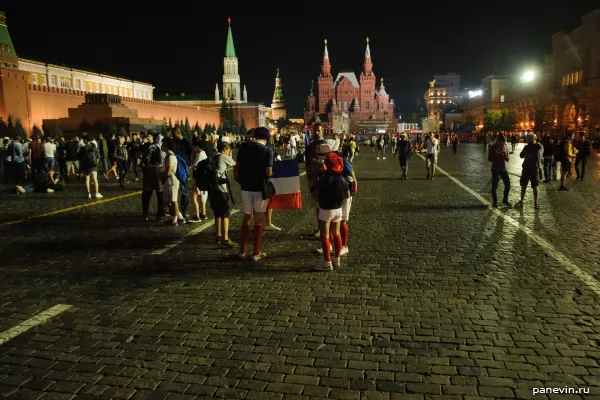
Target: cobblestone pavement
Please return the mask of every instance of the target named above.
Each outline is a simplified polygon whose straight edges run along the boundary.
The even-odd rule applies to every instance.
[[[236,261],[227,251],[214,249],[212,228],[181,238],[199,226],[166,227],[139,221],[140,198],[136,195],[0,228],[0,333],[59,303],[74,307],[0,345],[0,397],[36,399],[205,399],[428,399],[531,398],[535,387],[590,388],[590,398],[600,398],[600,297],[595,288],[599,278],[599,157],[592,156],[588,181],[570,183],[570,193],[556,192],[556,184],[542,188],[542,209],[501,210],[518,224],[496,213],[441,172],[433,182],[425,180],[424,162],[417,156],[410,162],[409,181],[399,181],[397,159],[377,160],[369,152],[356,158],[359,188],[350,222],[350,251],[341,270],[329,274],[310,271],[320,260],[311,252],[319,243],[300,238],[315,226],[313,210],[275,212],[274,221],[284,231],[265,234],[264,247],[270,256],[261,266]],[[456,157],[444,148],[440,168],[485,198],[489,198],[489,168],[480,146],[462,144]],[[73,190],[60,195],[2,196],[2,222],[88,203]],[[124,192],[109,185],[103,192],[107,198],[136,191],[136,185]],[[512,184],[518,185],[519,160],[511,160]],[[581,396],[552,394],[535,398],[577,398]],[[241,217],[239,212],[231,218],[236,232]],[[515,202],[519,191],[513,190],[510,201]]]

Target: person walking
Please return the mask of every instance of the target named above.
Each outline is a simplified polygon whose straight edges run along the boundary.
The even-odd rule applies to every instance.
[[[553,175],[553,171],[554,155],[556,151],[556,146],[548,134],[544,139],[543,167],[544,171],[544,183],[549,183],[552,179]]]
[[[504,186],[504,190],[502,203],[509,207],[511,206],[508,200],[510,189],[510,179],[506,168],[506,164],[509,160],[509,155],[506,143],[506,137],[501,133],[497,138],[496,142],[492,145],[488,151],[488,159],[492,164],[491,170],[492,178],[492,207],[498,207],[497,194],[497,190],[500,179],[503,181]]]
[[[343,241],[340,231],[340,227],[343,216],[343,208],[344,200],[350,197],[349,186],[347,181],[342,174],[344,167],[344,161],[337,153],[333,151],[335,146],[330,139],[319,146],[319,153],[325,154],[324,165],[325,169],[323,177],[319,182],[318,207],[319,211],[318,214],[321,248],[324,259],[324,263],[314,269],[320,271],[331,271],[335,268],[340,268],[340,257],[343,246]],[[333,238],[334,260],[331,259],[331,241]]]
[[[407,180],[408,165],[408,161],[412,155],[412,146],[410,141],[406,133],[402,133],[396,147],[396,151],[394,155],[398,154],[399,163],[402,171],[402,175],[401,180]]]
[[[543,156],[543,146],[539,143],[537,143],[537,136],[531,132],[527,137],[527,144],[520,153],[520,157],[524,160],[522,166],[522,172],[520,180],[521,188],[521,193],[520,200],[514,205],[517,207],[522,207],[528,184],[531,184],[534,200],[534,208],[539,210],[539,172]]]
[[[94,187],[94,198],[99,199],[103,197],[99,191],[99,185],[97,177],[98,173],[98,162],[101,157],[98,149],[90,140],[88,134],[82,135],[84,145],[79,150],[78,155],[79,167],[83,177],[84,177],[84,183],[88,198],[92,199],[92,195],[90,183],[92,183]]]
[[[439,140],[434,137],[434,133],[432,131],[427,139],[426,146],[427,150],[426,157],[426,161],[427,179],[432,180],[434,179],[437,162],[439,151]]]
[[[567,177],[571,170],[573,162],[575,158],[576,154],[576,150],[573,145],[573,132],[569,132],[562,143],[560,145],[561,178],[561,184],[559,188],[560,191],[566,191],[570,190],[566,187],[566,181]]]
[[[579,138],[574,141],[573,145],[577,151],[575,161],[576,179],[583,181],[586,171],[587,159],[591,153],[591,144],[589,140],[585,137],[585,132],[579,132]],[[579,166],[581,163],[581,172]]]

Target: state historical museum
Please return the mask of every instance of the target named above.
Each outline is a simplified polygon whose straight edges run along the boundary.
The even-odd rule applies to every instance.
[[[376,77],[373,71],[373,66],[369,44],[369,39],[367,38],[363,69],[358,80],[354,72],[340,72],[334,80],[331,71],[331,67],[326,39],[320,77],[318,77],[318,99],[315,98],[312,85],[307,102],[304,118],[307,125],[319,122],[332,124],[336,120],[342,118],[348,120],[348,125],[341,130],[348,130],[352,132],[373,133],[395,132],[397,123],[394,111],[394,101],[390,99],[381,77],[379,88],[376,87]]]

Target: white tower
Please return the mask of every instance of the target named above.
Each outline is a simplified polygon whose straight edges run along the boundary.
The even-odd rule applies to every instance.
[[[216,84],[215,91],[215,102],[218,103],[220,102],[220,95],[218,87],[218,84]]]
[[[242,94],[240,90],[240,77],[238,71],[238,60],[236,56],[232,34],[231,25],[231,19],[228,18],[229,25],[226,49],[226,54],[224,60],[223,91],[222,96],[228,101],[241,102]]]
[[[247,101],[248,96],[246,88],[246,85],[244,85],[243,94],[243,102],[246,103],[247,103],[248,99]]]

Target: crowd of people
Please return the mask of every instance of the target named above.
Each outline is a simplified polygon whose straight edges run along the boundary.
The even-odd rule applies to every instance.
[[[301,154],[305,165],[311,203],[315,210],[316,230],[308,237],[320,240],[321,245],[316,251],[323,255],[324,262],[316,267],[317,271],[330,271],[340,266],[341,256],[348,254],[349,220],[353,197],[357,192],[357,181],[351,160],[360,152],[354,135],[335,134],[325,140],[323,125],[316,123],[311,133],[293,134],[289,137],[273,136],[263,127],[250,130],[246,137],[195,135],[191,140],[184,138],[180,129],[174,129],[166,138],[161,134],[133,133],[129,136],[110,135],[106,139],[100,132],[95,138],[85,132],[70,139],[43,137],[4,139],[0,154],[3,182],[16,185],[18,193],[26,193],[23,183],[30,177],[35,191],[47,193],[64,189],[64,183],[74,179],[82,179],[87,198],[102,198],[99,189],[99,174],[108,180],[112,175],[122,188],[126,187],[128,175],[136,181],[142,178],[141,212],[144,220],[150,221],[151,198],[156,195],[156,220],[173,226],[207,220],[207,204],[209,204],[214,218],[217,245],[226,248],[238,247],[237,256],[240,260],[252,259],[256,263],[268,257],[262,250],[263,230],[281,230],[273,224],[269,202],[275,189],[270,183],[274,162],[281,159],[276,153],[277,148],[286,148],[286,157],[293,158]],[[574,168],[578,181],[585,178],[587,160],[593,147],[582,131],[576,137],[571,131],[562,141],[545,134],[539,142],[535,134],[528,134],[526,144],[519,155],[523,162],[520,180],[521,194],[515,207],[522,206],[528,185],[533,188],[534,208],[540,209],[538,183],[560,179],[559,191],[567,191],[566,181]],[[387,153],[399,158],[402,180],[408,179],[408,164],[414,152],[424,152],[427,180],[435,179],[442,133],[431,133],[414,138],[414,143],[406,133],[375,136],[367,144],[377,151],[376,159],[386,159]],[[501,180],[504,185],[502,203],[509,207],[510,178],[505,165],[515,150],[516,136],[507,137],[501,134],[485,136],[484,149],[491,166],[493,207],[498,207],[497,189]],[[240,185],[243,216],[238,244],[229,237],[229,220],[234,202],[228,172],[231,168],[236,182]],[[446,147],[452,146],[455,155],[459,141],[457,135],[446,135]],[[234,147],[239,149],[235,161],[231,154]],[[191,202],[193,206],[193,217],[187,214]],[[252,235],[252,250],[247,246]],[[511,152],[508,148],[508,140],[513,145]]]

